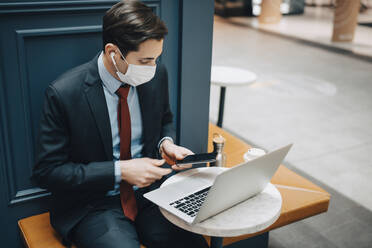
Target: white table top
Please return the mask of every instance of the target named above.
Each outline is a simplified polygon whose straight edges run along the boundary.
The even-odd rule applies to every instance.
[[[268,184],[268,186],[259,194],[220,213],[201,222],[193,225],[190,225],[176,216],[161,208],[159,209],[165,217],[174,224],[184,229],[195,233],[218,237],[230,237],[259,232],[275,222],[279,218],[282,204],[282,199],[280,193],[273,184]],[[169,178],[163,183],[161,187],[177,181],[198,172],[202,171],[204,172],[210,170],[211,173],[216,175],[226,168],[210,167],[193,169],[179,173]],[[215,170],[220,170],[217,174]]]
[[[256,74],[245,69],[233,67],[223,66],[212,66],[211,73],[211,83],[220,86],[241,86],[253,83],[257,80],[257,76]]]

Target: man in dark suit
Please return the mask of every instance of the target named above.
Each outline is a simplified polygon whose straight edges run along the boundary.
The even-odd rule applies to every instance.
[[[159,211],[158,207],[145,199],[142,194],[158,187],[166,175],[183,169],[174,164],[175,159],[181,159],[192,152],[186,148],[173,144],[175,136],[169,102],[167,73],[164,66],[156,63],[157,58],[161,55],[164,36],[168,33],[165,24],[146,6],[138,1],[123,1],[113,6],[103,17],[103,51],[92,60],[65,73],[46,88],[44,109],[40,123],[40,132],[33,177],[40,187],[47,188],[52,194],[51,223],[67,244],[73,242],[79,247],[99,248],[122,247],[139,247],[140,242],[149,247],[208,247],[203,237],[183,230],[168,222]]]

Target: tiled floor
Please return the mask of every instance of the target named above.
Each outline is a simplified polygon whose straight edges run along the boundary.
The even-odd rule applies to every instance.
[[[306,7],[304,15],[284,16],[279,24],[259,24],[257,18],[236,17],[230,18],[230,22],[239,25],[245,25],[253,28],[272,33],[318,44],[324,46],[342,50],[348,52],[361,56],[366,57],[372,60],[372,28],[364,26],[358,25],[356,29],[354,40],[352,43],[348,42],[331,42],[331,39],[333,27],[333,8],[310,7]],[[369,10],[359,15],[359,22],[372,22],[372,10]]]
[[[252,85],[243,87],[227,87],[224,121],[224,127],[251,143],[268,150],[292,142],[294,146],[286,159],[288,166],[326,188],[332,195],[331,206],[327,213],[272,231],[270,239],[270,248],[291,247],[372,247],[372,163],[372,63],[352,57],[305,44],[292,39],[288,39],[250,28],[244,25],[238,25],[216,16],[214,29],[213,52],[213,65],[226,65],[244,68],[257,73],[258,81]],[[212,123],[216,121],[218,111],[219,87],[211,86],[210,116]]]
[[[304,248],[308,247],[311,248],[315,247],[324,248],[328,247],[341,248],[352,248],[356,247],[361,248],[370,248],[372,245],[372,237],[371,233],[372,223],[372,212],[352,201],[328,186],[309,176],[304,175],[309,179],[329,192],[332,196],[328,212],[323,214],[311,217],[302,221],[297,222],[270,232],[269,248],[295,248],[299,247]],[[286,165],[298,173],[303,174],[291,165]]]

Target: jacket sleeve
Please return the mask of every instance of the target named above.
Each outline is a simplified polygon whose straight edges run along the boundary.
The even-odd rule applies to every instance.
[[[114,171],[114,161],[92,162],[86,164],[71,162],[69,157],[70,151],[70,141],[67,117],[60,97],[57,91],[53,86],[49,86],[46,91],[43,111],[41,117],[39,134],[36,154],[35,165],[33,171],[32,179],[36,182],[39,187],[47,189],[51,191],[72,190],[90,190],[105,191],[113,189],[115,180]]]

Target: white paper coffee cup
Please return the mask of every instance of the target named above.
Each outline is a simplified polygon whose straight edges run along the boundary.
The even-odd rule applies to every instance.
[[[250,148],[244,155],[244,157],[243,155],[245,161],[247,162],[257,158],[266,154],[265,150],[258,148]]]

